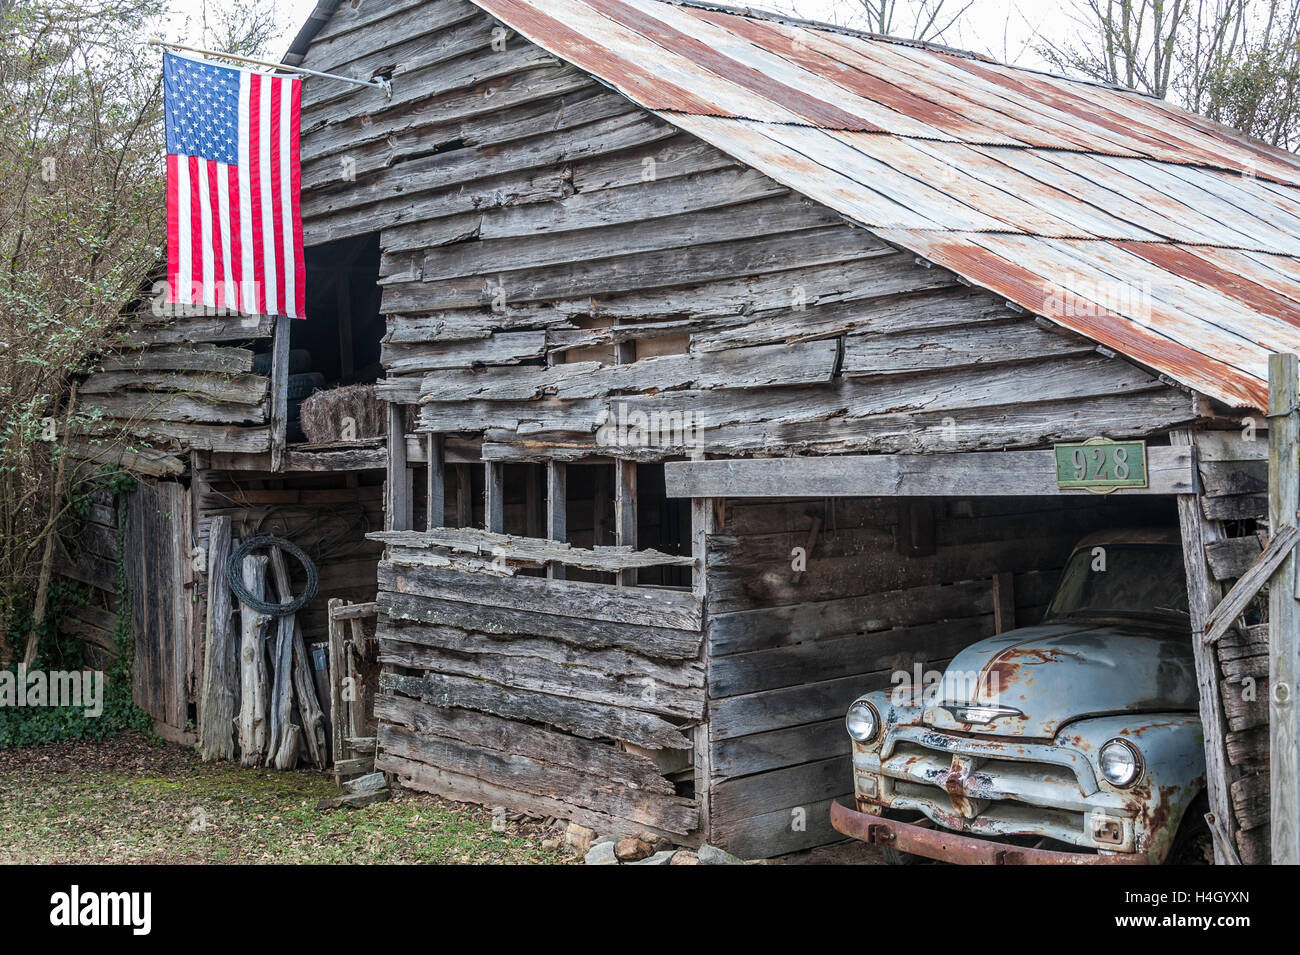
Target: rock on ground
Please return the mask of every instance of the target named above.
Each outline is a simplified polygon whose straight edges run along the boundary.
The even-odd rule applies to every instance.
[[[699,863],[703,865],[741,865],[745,864],[743,860],[723,850],[705,843],[698,851]]]
[[[620,864],[615,854],[615,843],[611,841],[595,843],[584,856],[584,865],[615,865]]]
[[[629,863],[631,865],[670,865],[672,859],[676,853],[672,850],[666,850],[655,853],[646,858]]]
[[[630,838],[618,841],[615,846],[615,854],[620,862],[636,862],[648,858],[655,852],[651,844],[639,838]]]
[[[595,830],[571,822],[567,827],[564,838],[564,842],[579,853],[585,855],[591,847],[596,835]]]

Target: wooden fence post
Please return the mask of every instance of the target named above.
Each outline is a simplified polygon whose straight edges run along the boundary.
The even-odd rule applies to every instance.
[[[267,674],[264,659],[264,630],[271,617],[241,602],[240,613],[242,626],[240,660],[241,687],[238,731],[241,765],[251,767],[259,765],[265,752],[267,740]],[[261,555],[249,555],[244,558],[242,567],[244,587],[258,600],[265,600],[268,557]]]
[[[227,580],[226,569],[232,546],[230,517],[222,515],[214,518],[210,527],[208,553],[208,588],[202,697],[199,715],[200,753],[204,760],[233,759],[236,753],[235,742],[236,688],[239,684],[240,656],[233,628],[234,596]]]
[[[1300,649],[1300,609],[1297,605],[1296,580],[1297,557],[1292,550],[1272,578],[1269,593],[1270,792],[1271,854],[1272,864],[1300,864],[1300,735],[1297,731],[1297,709],[1294,702],[1297,653]],[[1300,361],[1295,354],[1274,354],[1269,359],[1270,397],[1269,512],[1271,533],[1275,536],[1285,527],[1296,527],[1300,500],[1300,417],[1297,413],[1297,402],[1300,398]]]
[[[350,707],[349,701],[344,699],[344,680],[346,672],[343,622],[335,617],[337,612],[342,609],[344,602],[339,597],[328,600],[328,661],[330,681],[332,752],[336,783],[341,784],[340,764],[349,757],[345,740],[352,734],[349,722]]]

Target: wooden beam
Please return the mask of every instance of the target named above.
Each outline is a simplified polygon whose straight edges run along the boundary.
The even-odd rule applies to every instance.
[[[342,601],[337,599],[329,601],[328,612],[331,620],[350,620],[373,616],[377,615],[379,611],[377,602],[354,604],[346,604]]]
[[[835,496],[1037,496],[1091,493],[1087,491],[1064,491],[1057,488],[1054,452],[1045,451],[971,452],[924,455],[883,455],[810,457],[667,462],[664,467],[667,497],[762,497],[809,498]],[[1149,487],[1124,489],[1119,494],[1191,494],[1194,486],[1189,448],[1153,447],[1148,449]]]
[[[1223,637],[1246,609],[1252,600],[1266,584],[1300,541],[1300,528],[1288,526],[1281,528],[1270,540],[1268,547],[1260,555],[1247,573],[1241,577],[1210,615],[1203,640],[1208,644],[1213,644]]]
[[[546,527],[546,535],[548,539],[559,542],[567,542],[567,473],[566,464],[552,461],[546,464],[546,504],[547,508]],[[552,562],[547,569],[548,578],[563,579],[566,574],[565,565]]]
[[[1270,791],[1271,860],[1273,865],[1294,865],[1300,863],[1300,733],[1300,711],[1295,704],[1296,656],[1300,649],[1300,613],[1293,585],[1296,573],[1296,555],[1291,549],[1274,575],[1269,597]],[[1269,360],[1270,395],[1269,516],[1274,537],[1296,526],[1300,497],[1300,412],[1296,411],[1300,395],[1300,361],[1295,354],[1273,354]]]
[[[287,439],[287,399],[289,368],[291,320],[284,316],[277,316],[273,339],[270,408],[271,436],[271,467],[273,471],[280,471],[284,468]]]
[[[1207,560],[1206,547],[1222,538],[1221,525],[1205,520],[1197,493],[1177,496],[1189,599],[1189,611],[1206,761],[1207,793],[1210,813],[1225,826],[1232,827],[1233,816],[1229,788],[1234,774],[1228,762],[1225,739],[1227,729],[1220,688],[1221,679],[1215,651],[1202,638],[1210,613],[1221,597],[1223,588],[1212,573]],[[1195,447],[1191,433],[1183,430],[1171,434],[1171,445],[1187,448],[1195,460]],[[1233,859],[1215,842],[1215,858],[1217,864],[1229,864]]]
[[[388,451],[387,474],[385,489],[385,526],[387,530],[408,530],[412,528],[413,518],[412,510],[413,496],[412,478],[406,455],[405,424],[405,408],[399,404],[391,403],[387,405],[388,421]]]
[[[490,462],[485,465],[485,491],[484,495],[485,513],[485,529],[494,533],[504,533],[504,465]]]
[[[291,450],[287,452],[284,470],[290,472],[352,472],[370,470],[384,470],[387,460],[387,453],[383,447],[351,449]],[[258,470],[256,461],[247,461],[245,470]]]
[[[426,528],[431,530],[445,525],[445,464],[444,441],[442,434],[430,433],[427,437],[426,469],[427,473],[426,506]]]
[[[707,573],[708,537],[716,532],[719,522],[719,510],[712,499],[694,499],[692,503],[692,554],[694,562],[692,592],[697,597],[702,598],[706,595]]]
[[[394,594],[417,596],[475,606],[519,610],[531,614],[560,616],[580,620],[596,620],[700,632],[703,624],[703,608],[700,600],[690,593],[654,588],[616,588],[606,584],[581,581],[555,581],[521,575],[502,577],[429,566],[407,566],[384,561],[379,564],[378,574],[381,606]],[[484,611],[475,608],[471,613],[477,615]]]
[[[455,555],[470,555],[471,561],[458,563],[480,568],[483,561],[492,561],[505,573],[516,567],[541,567],[553,562],[589,570],[615,573],[642,567],[675,566],[690,567],[694,562],[693,557],[667,554],[651,549],[636,550],[622,547],[576,548],[566,542],[554,542],[534,537],[519,537],[477,529],[439,528],[422,532],[382,532],[366,534],[367,539],[386,543],[389,562],[405,566],[453,566],[458,562],[448,559]]]

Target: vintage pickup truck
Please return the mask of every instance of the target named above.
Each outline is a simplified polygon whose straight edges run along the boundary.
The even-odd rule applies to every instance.
[[[954,656],[941,678],[917,687],[914,680],[864,694],[849,707],[846,724],[851,740],[856,810],[834,802],[831,822],[839,832],[883,846],[889,862],[901,863],[919,856],[960,863],[1000,864],[1161,863],[1203,822],[1204,757],[1182,555],[1177,535],[1160,531],[1119,531],[1088,537],[1074,549],[1043,623],[983,639]]]

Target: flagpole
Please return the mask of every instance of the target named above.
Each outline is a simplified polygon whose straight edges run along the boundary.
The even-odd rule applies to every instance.
[[[391,84],[387,79],[378,78],[367,81],[345,76],[227,53],[218,52],[195,47],[153,39],[148,41],[148,45],[183,51],[265,67],[280,71],[286,71],[354,84],[359,86],[382,89],[390,98],[392,93]]]

